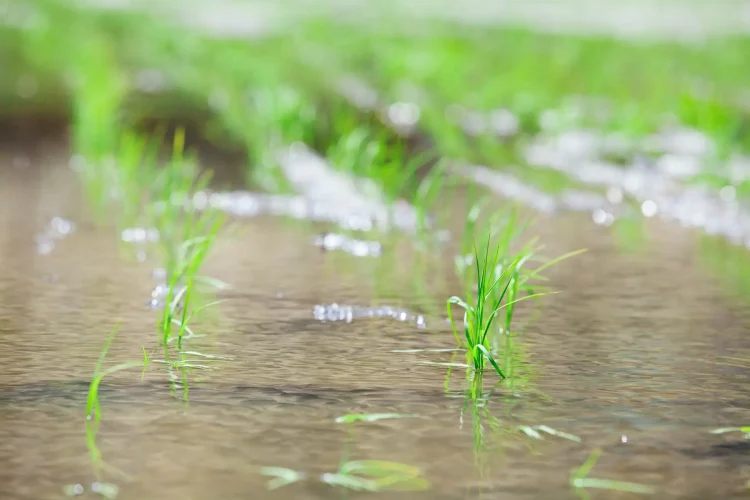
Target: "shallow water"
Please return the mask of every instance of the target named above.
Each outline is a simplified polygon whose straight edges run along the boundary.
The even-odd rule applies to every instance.
[[[268,492],[260,466],[279,466],[317,474],[334,471],[342,457],[399,461],[420,467],[431,484],[429,492],[377,492],[380,498],[505,498],[520,499],[577,498],[568,483],[571,469],[580,466],[593,448],[601,447],[604,455],[590,476],[643,483],[657,487],[655,498],[741,498],[750,473],[750,448],[740,435],[712,436],[710,429],[750,423],[748,309],[710,264],[738,250],[660,220],[645,220],[639,246],[616,229],[597,226],[584,213],[542,216],[534,228],[552,255],[584,247],[590,250],[549,272],[553,287],[564,293],[547,298],[521,339],[530,374],[522,391],[499,387],[481,415],[482,435],[475,434],[471,407],[462,417],[464,382],[459,372],[446,381],[446,368],[420,362],[450,362],[451,353],[398,351],[453,348],[454,340],[442,317],[445,298],[461,290],[453,275],[450,245],[436,267],[415,252],[408,236],[382,238],[382,256],[363,258],[341,252],[323,252],[314,239],[334,227],[264,216],[234,221],[208,261],[205,273],[233,285],[219,309],[208,314],[197,328],[208,336],[191,342],[190,348],[232,358],[198,374],[190,387],[189,407],[170,396],[167,373],[153,366],[142,381],[138,370],[112,375],[102,385],[103,424],[98,441],[105,461],[130,477],[106,476],[120,487],[120,499],[332,498],[343,494],[312,480]],[[84,414],[88,382],[108,332],[117,321],[122,323],[107,363],[140,361],[142,346],[154,346],[156,315],[146,306],[155,285],[153,255],[138,263],[115,230],[94,224],[64,148],[54,141],[5,147],[0,155],[0,347],[4,357],[0,382],[0,499],[61,498],[64,485],[95,482],[85,443]],[[425,315],[427,328],[391,317],[354,317],[349,321],[319,321],[314,306],[335,304],[356,307],[379,305]],[[55,216],[74,221],[77,229],[40,255],[36,241]],[[336,417],[354,412],[418,414],[422,417],[346,425],[333,423]],[[536,441],[517,430],[517,425],[544,425],[582,437],[583,444],[552,437]],[[591,498],[630,498],[631,494],[591,490]],[[525,307],[520,318],[530,320],[535,310]]]

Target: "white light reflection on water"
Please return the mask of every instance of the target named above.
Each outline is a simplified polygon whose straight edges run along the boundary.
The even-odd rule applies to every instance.
[[[403,309],[387,306],[365,307],[361,306],[341,305],[335,303],[327,305],[316,305],[313,309],[313,316],[317,321],[330,322],[342,321],[350,324],[354,319],[377,318],[390,318],[402,322],[414,323],[417,328],[426,328],[426,321],[423,315],[413,313]]]
[[[488,187],[498,194],[522,202],[541,212],[570,210],[590,212],[594,223],[609,226],[619,216],[639,213],[646,218],[658,217],[676,221],[686,227],[701,229],[708,234],[723,236],[731,242],[750,247],[750,207],[736,199],[736,184],[750,179],[750,157],[735,154],[720,165],[716,165],[716,144],[702,132],[672,123],[657,133],[638,139],[629,138],[620,133],[586,129],[575,126],[585,117],[601,122],[607,118],[609,107],[607,102],[583,96],[575,96],[565,102],[562,108],[548,110],[540,114],[540,125],[543,131],[526,146],[521,155],[529,166],[561,171],[583,185],[605,190],[605,197],[594,191],[566,190],[557,195],[551,195],[510,174],[480,166],[466,165],[454,166],[452,172]],[[507,110],[484,113],[451,104],[444,115],[471,136],[493,132],[500,137],[511,135],[514,121]],[[372,111],[388,107],[387,102],[365,82],[350,76],[339,87],[343,95],[357,106]],[[727,185],[719,191],[687,182],[702,171],[711,164],[714,172],[727,177]],[[628,211],[627,198],[639,208],[638,212]],[[506,127],[491,126],[504,122]]]
[[[70,220],[57,216],[52,218],[43,231],[35,236],[37,254],[46,255],[53,251],[57,242],[67,237],[76,231],[76,224]]]

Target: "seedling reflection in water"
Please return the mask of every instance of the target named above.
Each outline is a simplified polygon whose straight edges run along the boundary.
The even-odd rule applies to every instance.
[[[711,431],[710,430],[711,434],[724,434],[729,433],[738,432],[742,433],[745,439],[750,439],[750,426],[743,426],[741,427],[734,427],[718,428]]]
[[[92,491],[107,498],[114,498],[117,493],[116,485],[102,482],[102,470],[106,471],[126,479],[131,479],[128,475],[117,469],[108,465],[103,461],[101,452],[97,444],[97,439],[101,421],[101,408],[99,398],[99,389],[103,378],[120,371],[137,368],[141,368],[141,380],[145,376],[145,372],[152,361],[152,353],[147,353],[145,347],[142,348],[143,360],[139,362],[133,362],[123,363],[104,369],[103,365],[110,347],[120,326],[116,325],[109,334],[97,362],[89,387],[86,405],[86,441],[97,482],[92,485]],[[179,370],[184,375],[187,369],[207,369],[205,362],[218,360],[229,359],[224,357],[209,355],[193,351],[185,351],[181,350],[179,359],[174,361],[158,360],[153,360],[154,363],[167,363],[174,381],[174,371]],[[69,490],[74,492],[79,490],[78,485],[72,485]]]
[[[393,491],[416,491],[429,489],[429,482],[421,476],[421,470],[417,467],[397,462],[380,460],[349,460],[346,448],[336,472],[327,472],[320,475],[318,480],[330,486],[349,490],[375,492],[388,490]],[[309,474],[291,469],[279,467],[263,467],[260,471],[261,475],[273,477],[266,486],[269,490],[292,484],[307,479]],[[353,424],[359,422],[369,423],[384,420],[410,418],[422,418],[417,414],[377,413],[366,414],[354,413],[336,417],[335,422],[341,424]]]
[[[373,422],[381,420],[411,418],[418,418],[421,416],[413,414],[383,413],[373,413],[369,414],[347,414],[336,418],[335,423],[346,423],[344,424],[359,422]]]
[[[429,483],[421,475],[421,470],[416,467],[397,462],[378,460],[355,460],[353,461],[342,461],[337,471],[320,474],[320,481],[331,486],[356,491],[376,492],[381,491],[419,491],[428,489]],[[279,467],[264,467],[259,471],[262,475],[274,478],[267,485],[268,489],[274,489],[301,481],[309,477],[306,473]]]
[[[99,399],[99,387],[102,380],[105,376],[128,369],[142,368],[145,373],[148,363],[148,358],[144,356],[144,361],[118,364],[103,370],[103,364],[110,346],[116,335],[119,325],[116,325],[111,331],[99,356],[87,395],[86,414],[86,441],[95,475],[97,479],[96,488],[92,485],[92,489],[100,490],[95,492],[104,497],[113,498],[117,495],[117,487],[112,484],[101,482],[103,469],[127,478],[127,476],[119,470],[108,465],[103,461],[100,450],[97,445],[97,437],[101,422],[101,409]]]
[[[652,486],[636,483],[612,480],[592,478],[588,477],[589,471],[595,466],[601,455],[601,450],[595,449],[590,455],[584,464],[580,467],[571,473],[570,483],[573,487],[580,498],[586,500],[590,497],[586,491],[587,488],[600,489],[641,494],[652,494],[656,491]]]

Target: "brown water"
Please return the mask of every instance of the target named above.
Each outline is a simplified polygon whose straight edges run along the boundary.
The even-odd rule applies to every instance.
[[[554,287],[564,292],[547,299],[538,319],[522,335],[532,374],[524,391],[512,395],[499,388],[482,414],[482,436],[475,436],[471,409],[463,415],[463,376],[455,373],[444,388],[446,369],[419,361],[451,361],[447,353],[393,353],[402,349],[454,347],[454,340],[441,318],[428,317],[428,329],[387,319],[321,323],[311,315],[314,304],[388,304],[419,312],[443,309],[444,299],[458,291],[448,253],[439,272],[428,270],[429,279],[415,276],[418,261],[408,241],[388,244],[381,259],[361,259],[341,253],[323,253],[310,242],[322,228],[264,217],[234,224],[211,256],[205,273],[233,284],[220,311],[208,315],[198,328],[208,336],[192,342],[191,349],[233,357],[192,381],[189,407],[171,397],[166,373],[154,366],[142,382],[138,371],[122,372],[105,380],[102,389],[103,426],[98,441],[105,461],[131,477],[107,476],[121,488],[120,499],[202,499],[382,497],[439,499],[476,498],[543,499],[577,498],[568,483],[571,469],[580,465],[594,448],[601,447],[604,455],[590,476],[654,485],[657,498],[742,498],[750,472],[750,445],[738,435],[715,436],[711,428],[750,424],[748,310],[701,261],[697,235],[657,221],[649,221],[643,246],[638,251],[622,252],[614,232],[594,225],[586,216],[570,215],[540,220],[535,229],[553,254],[586,247],[590,252],[558,266],[550,275]],[[84,419],[87,386],[106,335],[117,321],[123,322],[107,362],[139,361],[142,346],[154,346],[156,316],[145,306],[155,282],[150,274],[155,262],[138,263],[125,252],[116,232],[91,224],[77,179],[67,165],[67,153],[57,142],[4,147],[0,159],[0,396],[0,499],[61,499],[63,485],[95,481],[85,442]],[[342,493],[312,480],[269,492],[259,467],[280,466],[316,474],[334,471],[345,452],[351,459],[383,459],[419,466],[432,486],[426,493]],[[55,215],[78,222],[77,232],[57,243],[48,255],[37,254],[35,237]],[[343,426],[333,419],[351,412],[419,414],[423,417]],[[516,430],[519,424],[549,426],[584,438],[581,444],[553,437],[537,441]],[[591,490],[591,498],[631,498],[632,494]]]

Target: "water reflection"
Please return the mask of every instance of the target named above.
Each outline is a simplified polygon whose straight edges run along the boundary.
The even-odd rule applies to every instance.
[[[332,491],[316,481],[321,473],[337,473],[346,436],[333,420],[354,413],[420,414],[425,419],[384,419],[358,429],[348,459],[383,459],[420,468],[433,489],[409,497],[456,499],[474,493],[518,497],[558,498],[570,489],[568,472],[584,463],[591,449],[602,448],[602,460],[589,476],[656,485],[664,496],[732,497],[745,487],[746,448],[741,433],[709,434],[709,429],[744,426],[750,419],[747,409],[747,311],[713,276],[714,267],[741,292],[742,257],[719,239],[700,240],[655,218],[642,228],[643,250],[625,254],[584,217],[558,214],[540,218],[535,228],[553,256],[584,246],[591,251],[550,271],[550,285],[564,292],[543,303],[537,318],[514,339],[514,375],[497,386],[490,376],[472,390],[464,368],[445,369],[419,361],[464,361],[443,319],[444,299],[462,288],[450,260],[462,242],[447,242],[442,259],[429,263],[407,244],[388,265],[389,252],[372,261],[343,254],[323,254],[309,243],[320,228],[286,227],[261,219],[245,220],[246,230],[231,237],[206,264],[211,274],[233,283],[232,299],[222,306],[222,320],[206,319],[203,337],[194,339],[197,352],[233,353],[234,359],[217,370],[201,370],[192,386],[189,412],[169,398],[168,382],[157,369],[140,384],[138,372],[126,372],[102,383],[104,426],[96,439],[107,462],[131,475],[133,482],[102,476],[120,487],[120,498],[181,497],[239,497],[266,487],[268,479],[257,472],[265,464],[314,473],[316,479],[273,492],[280,498],[329,498]],[[0,229],[3,267],[0,271],[0,343],[8,361],[0,379],[2,480],[9,497],[53,497],[67,481],[91,491],[90,465],[82,437],[82,415],[92,367],[101,350],[102,327],[122,315],[124,330],[111,354],[113,364],[130,361],[153,338],[154,317],[141,307],[155,281],[148,269],[120,257],[112,230],[85,226],[82,211],[59,200],[78,200],[67,168],[48,177],[19,177],[15,169],[0,169],[0,192],[8,210],[26,207]],[[340,304],[386,303],[417,316],[428,301],[440,312],[424,331],[401,321],[315,321],[311,308],[336,301]],[[68,213],[81,227],[46,257],[34,253],[33,236],[47,219],[39,214]],[[542,426],[582,438],[583,444],[543,433]],[[695,265],[697,256],[705,251],[707,270]],[[422,281],[405,271],[421,266]],[[465,219],[449,226],[460,236]],[[523,308],[521,318],[530,318],[534,308]],[[59,276],[55,282],[41,279],[51,272]],[[63,154],[48,159],[64,164]],[[544,437],[529,437],[530,428]]]

